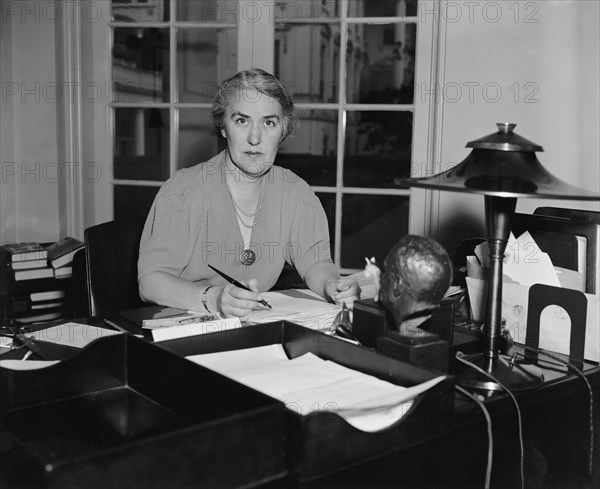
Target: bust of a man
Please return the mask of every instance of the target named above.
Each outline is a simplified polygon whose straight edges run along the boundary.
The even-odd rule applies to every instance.
[[[411,328],[408,319],[419,316],[428,317],[438,308],[445,293],[451,284],[452,278],[452,262],[446,251],[438,242],[426,237],[414,235],[406,235],[389,251],[384,262],[384,271],[381,278],[381,287],[379,292],[380,302],[392,315],[401,334],[413,334],[426,333],[415,327]]]

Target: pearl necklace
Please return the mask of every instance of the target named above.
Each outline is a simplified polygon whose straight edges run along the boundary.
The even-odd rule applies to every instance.
[[[254,212],[250,213],[245,212],[237,203],[231,192],[228,181],[226,179],[226,183],[227,189],[233,204],[235,212],[239,222],[246,228],[251,229],[257,225],[260,219],[262,211],[263,201],[264,196],[263,187],[263,181],[261,178],[261,185],[258,202],[256,208]],[[251,224],[247,224],[242,217],[242,215],[249,218],[253,218],[253,222]]]

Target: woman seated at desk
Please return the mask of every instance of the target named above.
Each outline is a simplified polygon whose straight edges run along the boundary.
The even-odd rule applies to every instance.
[[[274,164],[278,148],[292,133],[296,126],[293,102],[288,92],[277,78],[259,69],[240,72],[224,82],[216,94],[212,109],[213,123],[218,136],[226,139],[226,149],[208,161],[176,172],[160,189],[149,212],[141,238],[138,273],[140,295],[145,301],[190,310],[217,312],[225,316],[247,317],[262,299],[260,292],[267,291],[275,284],[286,262],[293,264],[309,288],[329,301],[350,303],[359,297],[360,289],[356,280],[341,277],[331,259],[327,219],[321,203],[307,183],[292,172]],[[208,265],[213,266],[247,286],[249,291],[230,284]]]

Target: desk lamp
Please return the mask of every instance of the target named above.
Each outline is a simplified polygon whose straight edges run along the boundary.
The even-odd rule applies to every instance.
[[[515,210],[517,197],[581,200],[600,200],[600,196],[562,181],[545,170],[535,155],[535,151],[543,151],[542,147],[514,133],[515,123],[497,123],[498,131],[467,143],[466,147],[473,148],[470,154],[460,163],[449,170],[430,177],[406,179],[402,182],[412,187],[480,194],[484,195],[487,241],[490,259],[486,309],[482,331],[483,337],[483,353],[465,357],[512,391],[538,387],[543,379],[532,370],[516,367],[508,356],[499,354],[498,350],[501,331],[502,280],[503,259],[511,227],[511,220]],[[499,390],[501,385],[469,370],[457,373],[457,381],[463,385],[488,390]]]

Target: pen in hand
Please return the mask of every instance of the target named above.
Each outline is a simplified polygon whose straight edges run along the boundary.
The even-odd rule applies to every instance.
[[[246,286],[216,268],[208,264],[209,269],[210,268],[230,283],[242,289],[253,292]],[[272,310],[272,306],[263,299],[257,302],[268,308]]]

